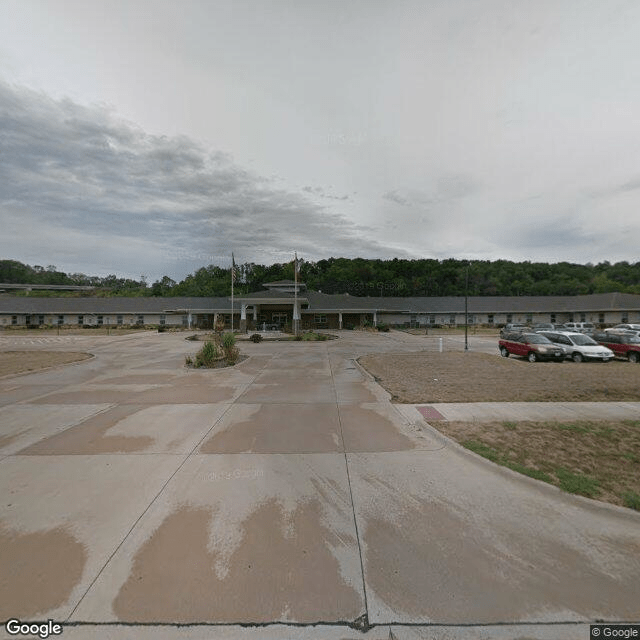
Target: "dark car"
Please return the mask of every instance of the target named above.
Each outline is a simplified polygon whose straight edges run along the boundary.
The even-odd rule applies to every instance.
[[[535,333],[509,333],[499,340],[499,346],[500,352],[503,357],[507,357],[512,354],[515,355],[525,357],[531,362],[550,360],[558,362],[563,362],[565,357],[565,353],[563,349],[553,344],[549,339],[542,335]]]
[[[626,333],[620,332],[605,331],[594,333],[592,336],[595,341],[613,351],[616,356],[628,359],[631,362],[640,362],[640,338],[633,332]]]

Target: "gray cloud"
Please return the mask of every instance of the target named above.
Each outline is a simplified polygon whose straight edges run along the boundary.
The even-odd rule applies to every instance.
[[[273,182],[235,164],[229,155],[209,151],[188,137],[165,137],[149,135],[132,124],[119,120],[108,108],[80,106],[68,100],[56,101],[41,93],[0,83],[0,155],[0,213],[4,226],[2,252],[15,258],[42,253],[39,262],[61,263],[60,256],[74,265],[83,264],[86,271],[93,271],[97,243],[104,247],[102,260],[107,262],[111,247],[115,254],[124,246],[138,246],[138,254],[128,262],[120,257],[107,270],[127,271],[135,275],[142,269],[155,274],[175,272],[176,264],[166,264],[167,256],[225,255],[234,250],[238,259],[259,262],[282,261],[294,249],[309,260],[334,255],[396,255],[403,253],[373,241],[365,228],[354,225],[345,217],[308,199],[307,194],[344,202],[350,196],[334,196],[321,187],[304,187],[304,195],[273,187]]]

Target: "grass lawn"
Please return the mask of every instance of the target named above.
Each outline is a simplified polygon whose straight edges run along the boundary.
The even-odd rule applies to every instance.
[[[553,484],[568,492],[640,510],[640,420],[626,420],[619,422],[597,421],[549,422],[508,422],[468,423],[440,421],[432,423],[436,428],[472,451],[494,462],[534,478]]]

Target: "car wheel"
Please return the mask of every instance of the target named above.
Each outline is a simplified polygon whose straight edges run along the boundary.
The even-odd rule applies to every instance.
[[[640,361],[640,354],[637,352],[633,351],[628,353],[628,360],[631,362],[636,363]]]
[[[500,352],[502,356],[506,358],[509,357],[509,353],[507,349],[504,346],[500,348]]]
[[[538,359],[538,357],[535,352],[531,352],[528,354],[528,358],[529,362],[536,362]]]
[[[578,363],[583,362],[583,357],[581,353],[577,352],[574,352],[572,356],[573,361]]]

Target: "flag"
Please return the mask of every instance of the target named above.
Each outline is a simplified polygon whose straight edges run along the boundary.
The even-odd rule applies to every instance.
[[[233,251],[232,253],[232,262],[231,275],[232,283],[235,283],[236,279],[236,268]]]
[[[297,252],[295,252],[294,265],[294,278],[297,283],[297,281],[299,273],[298,261],[297,256]]]

